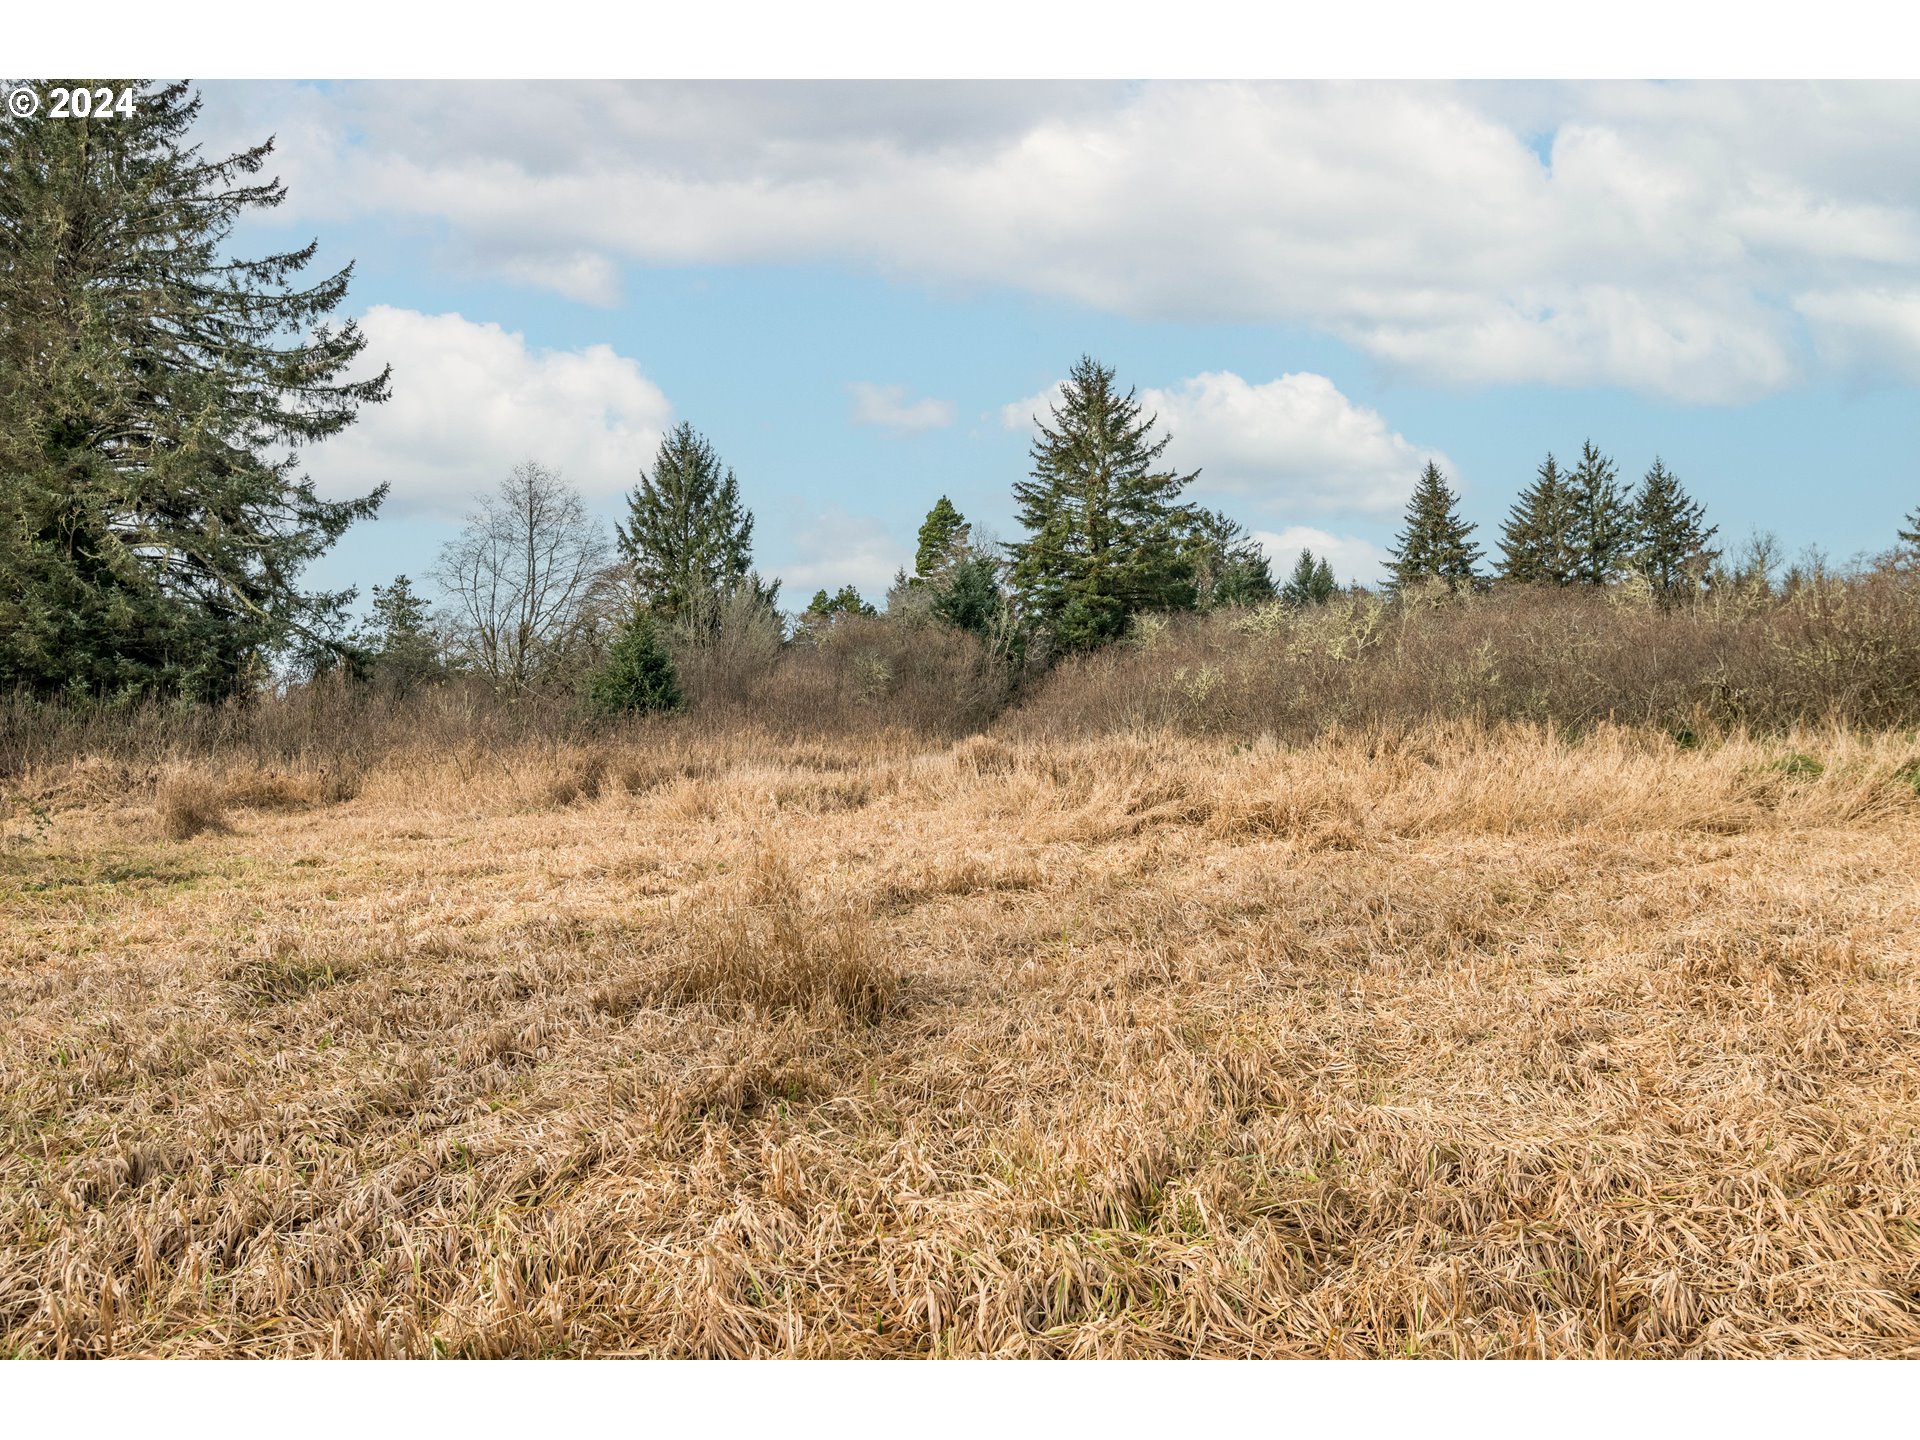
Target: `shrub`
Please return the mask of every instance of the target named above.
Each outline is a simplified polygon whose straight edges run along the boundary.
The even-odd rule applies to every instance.
[[[589,694],[594,708],[605,716],[672,711],[681,707],[682,697],[673,661],[662,642],[650,613],[640,610],[625,624],[611,647],[605,664],[592,678]]]
[[[1690,736],[1735,726],[1773,733],[1800,724],[1836,721],[1878,729],[1920,720],[1920,582],[1889,571],[1807,584],[1793,594],[1757,600],[1737,595],[1670,608],[1649,604],[1628,590],[1518,586],[1480,595],[1406,597],[1399,604],[1360,594],[1296,612],[1279,605],[1225,616],[1175,616],[1153,630],[1150,644],[1114,647],[1061,662],[1033,691],[1012,722],[1015,734],[1056,735],[1167,725],[1187,732],[1307,738],[1337,726],[1402,728],[1439,717],[1541,722],[1576,731],[1607,722],[1650,725]]]

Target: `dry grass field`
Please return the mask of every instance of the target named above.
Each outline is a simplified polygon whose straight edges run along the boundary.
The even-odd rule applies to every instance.
[[[672,730],[598,749],[530,746],[387,758],[357,775],[147,769],[101,760],[41,768],[17,784],[0,861],[0,1355],[1702,1356],[1920,1355],[1920,741],[1834,730],[1680,748],[1662,733],[1600,728],[1573,742],[1536,730],[1433,727],[1396,738],[1334,735],[1304,746],[1167,738],[783,741]]]

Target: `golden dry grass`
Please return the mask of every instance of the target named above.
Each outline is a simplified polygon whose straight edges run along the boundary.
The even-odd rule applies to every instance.
[[[1920,1352],[1920,744],[1837,732],[1679,749],[1662,736],[1606,729],[1573,744],[1536,731],[1460,728],[1287,747],[1133,737],[1080,742],[660,740],[652,749],[531,747],[388,760],[347,786],[301,777],[110,775],[86,764],[28,777],[50,826],[8,823],[0,870],[0,1353],[19,1355],[1911,1355]],[[229,827],[168,841],[167,785],[216,799]]]

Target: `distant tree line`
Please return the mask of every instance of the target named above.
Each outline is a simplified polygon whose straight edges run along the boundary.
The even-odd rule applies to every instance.
[[[211,701],[260,689],[276,661],[303,678],[329,672],[402,693],[458,673],[481,677],[505,694],[569,686],[605,712],[672,709],[681,699],[675,659],[738,642],[829,645],[851,625],[938,625],[969,634],[1012,667],[1092,649],[1124,637],[1143,613],[1325,604],[1340,591],[1329,560],[1303,549],[1283,581],[1237,521],[1184,498],[1198,475],[1166,464],[1171,438],[1107,366],[1083,355],[1034,431],[1027,475],[1012,486],[1020,537],[1003,545],[984,539],[946,495],[932,506],[880,612],[851,585],[819,590],[789,626],[753,561],[754,522],[734,472],[690,424],[676,424],[641,470],[611,537],[562,474],[532,459],[518,465],[476,506],[430,570],[437,606],[405,574],[372,589],[370,614],[355,624],[352,593],[303,590],[301,572],[383,502],[385,487],[351,500],[321,500],[296,459],[388,397],[388,372],[348,378],[366,343],[354,324],[334,325],[353,267],[306,282],[316,245],[251,260],[233,258],[226,243],[245,212],[280,204],[285,188],[257,178],[272,142],[214,160],[185,143],[200,100],[178,84],[141,87],[133,115],[0,120],[0,689],[111,700],[161,695]],[[1588,440],[1570,470],[1549,454],[1508,512],[1490,560],[1437,464],[1424,466],[1389,554],[1392,591],[1442,594],[1506,585],[1641,585],[1667,605],[1769,574],[1780,559],[1764,537],[1729,566],[1702,507],[1658,457],[1634,485]],[[1902,554],[1920,561],[1920,507],[1897,532]]]
[[[1392,585],[1398,589],[1428,581],[1451,589],[1482,588],[1491,583],[1606,586],[1636,576],[1666,602],[1692,597],[1725,575],[1715,568],[1722,552],[1710,545],[1718,527],[1706,524],[1704,507],[1688,495],[1677,478],[1657,456],[1636,490],[1621,487],[1614,462],[1588,440],[1573,471],[1563,472],[1551,453],[1511,509],[1501,533],[1499,557],[1490,573],[1479,568],[1484,553],[1472,538],[1475,527],[1459,518],[1457,498],[1434,463],[1429,462],[1415,487],[1400,534],[1390,550]]]

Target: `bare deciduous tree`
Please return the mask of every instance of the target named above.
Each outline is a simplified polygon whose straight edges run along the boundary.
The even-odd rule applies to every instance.
[[[587,512],[580,495],[554,470],[530,460],[518,466],[493,494],[483,496],[459,537],[444,546],[433,574],[452,602],[451,636],[458,656],[504,688],[525,691],[549,663],[578,649],[605,586],[611,552],[602,524]]]

